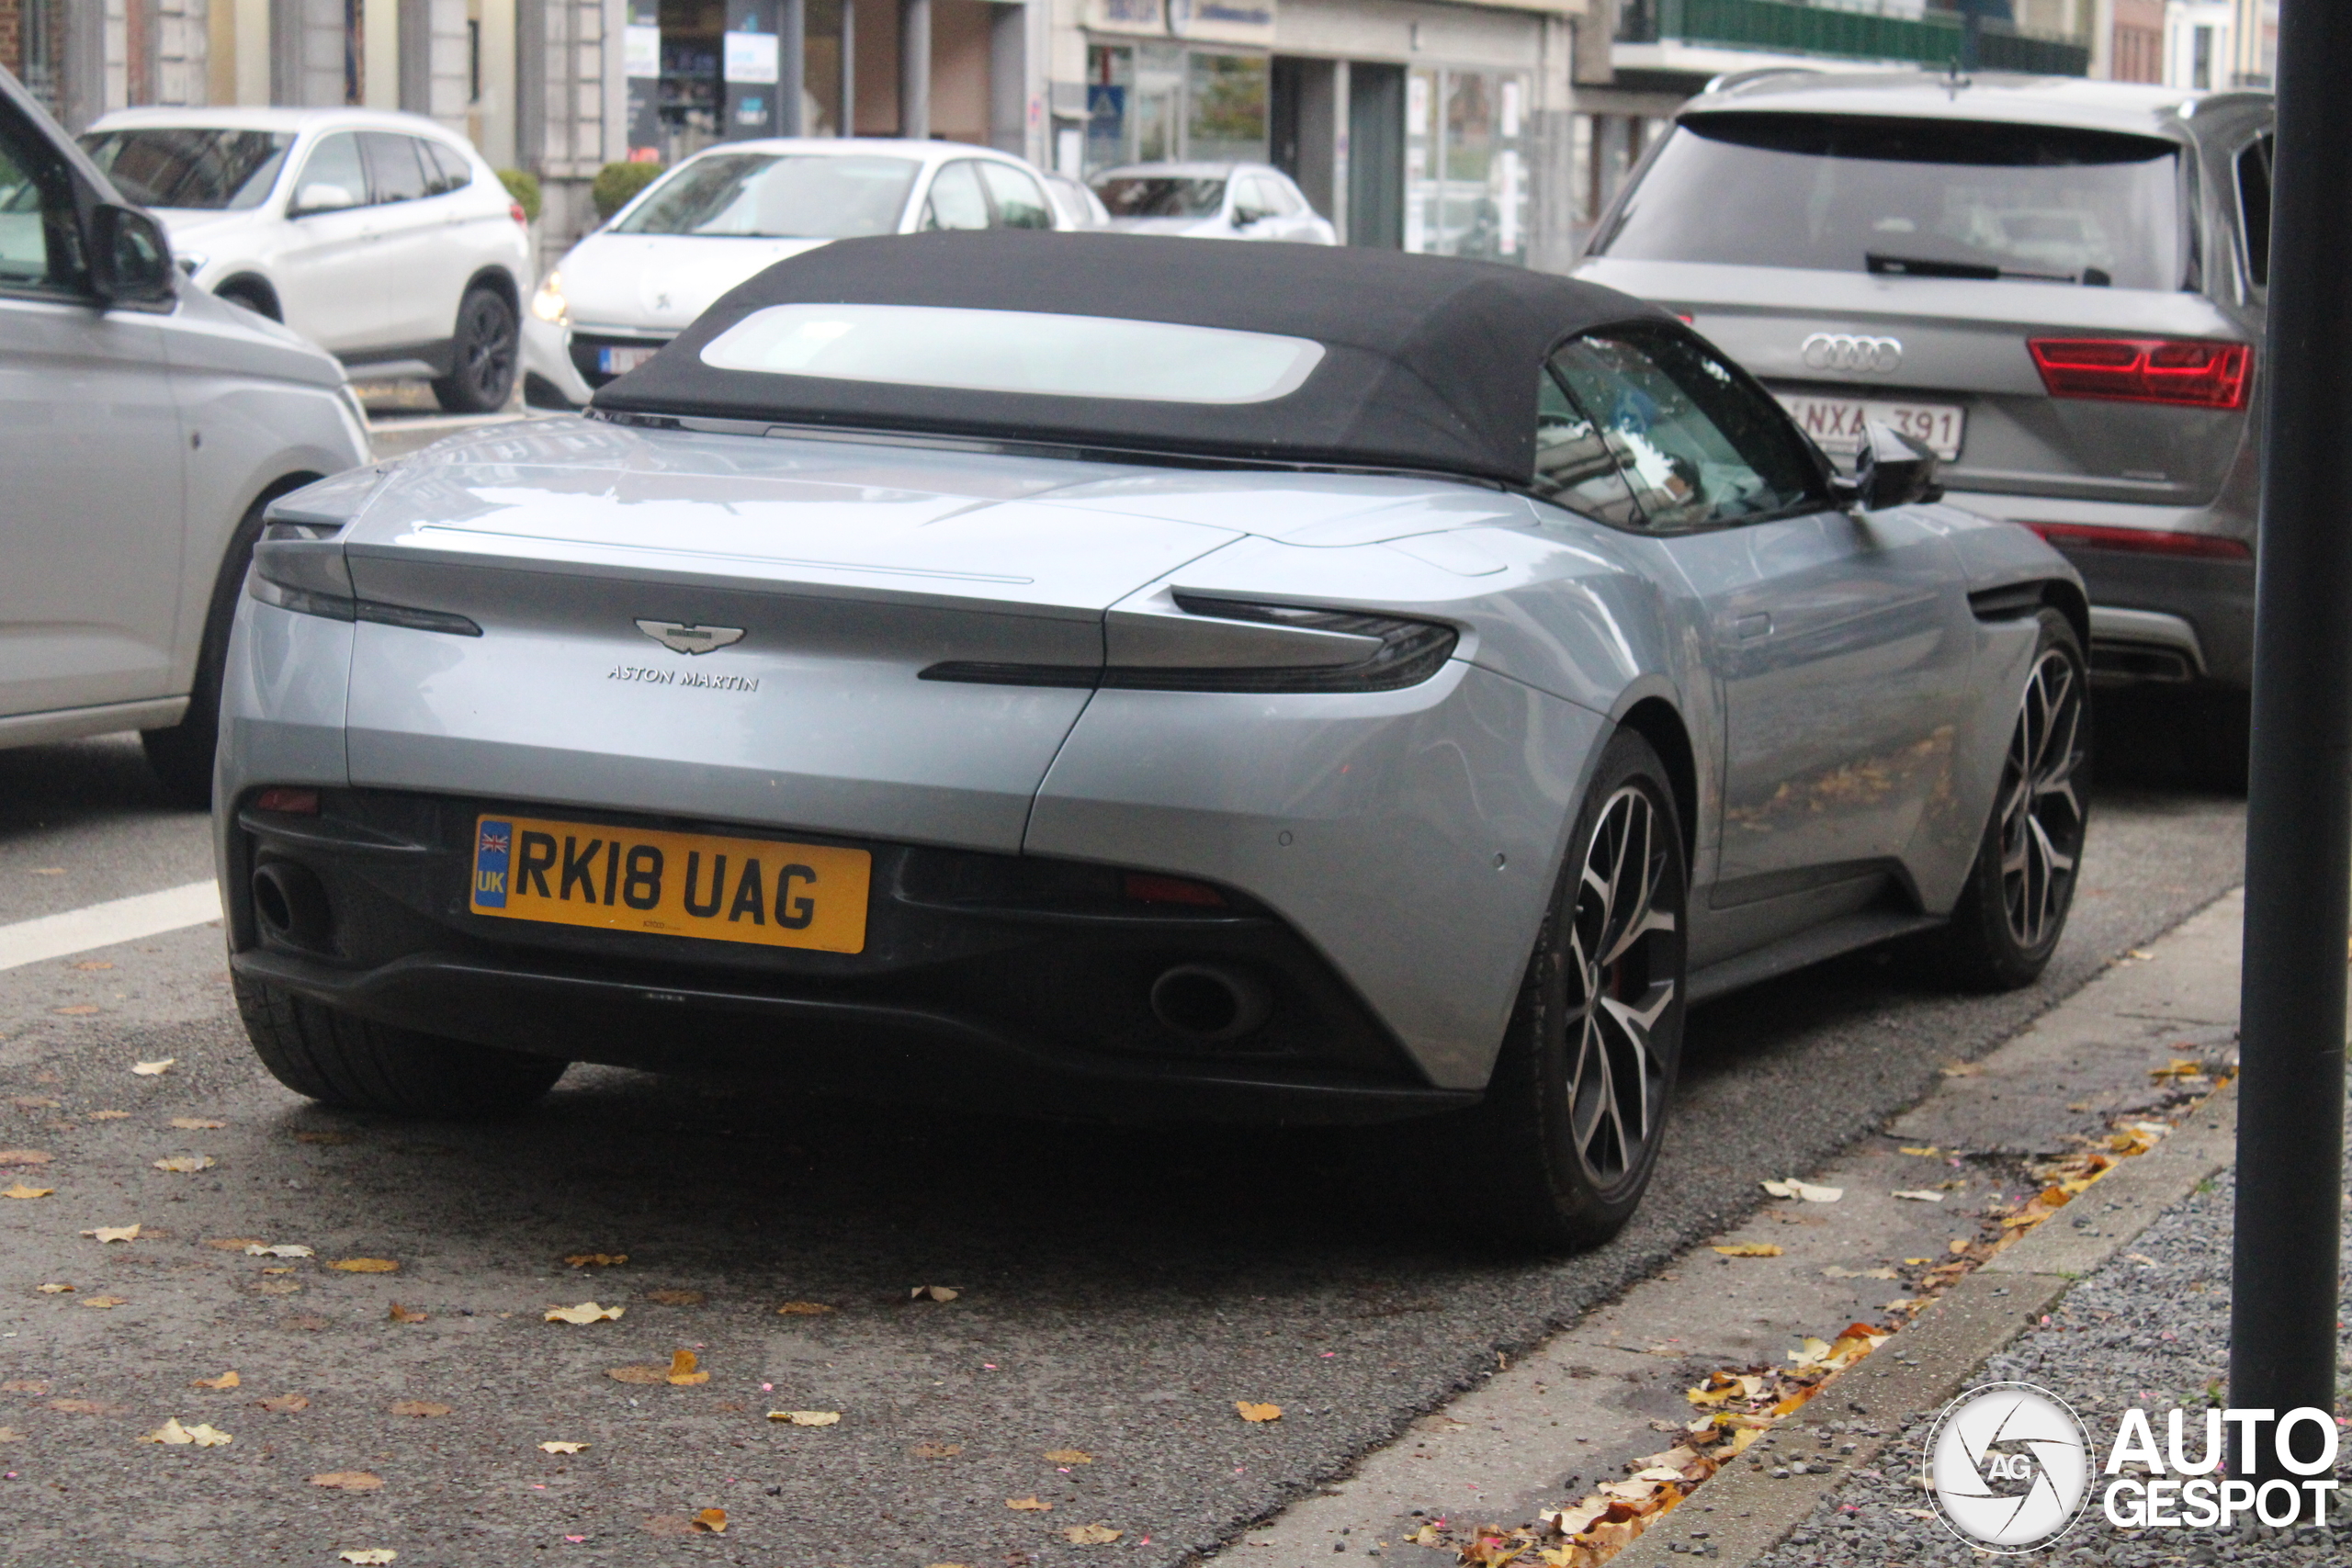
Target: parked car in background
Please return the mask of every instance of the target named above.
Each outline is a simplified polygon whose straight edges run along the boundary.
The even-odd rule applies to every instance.
[[[1052,199],[1062,220],[1058,226],[1069,230],[1105,228],[1111,222],[1108,211],[1091,188],[1076,177],[1055,172],[1046,172],[1043,176],[1048,196]]]
[[[587,402],[594,389],[644,362],[727,290],[776,262],[838,239],[934,230],[1081,228],[1075,212],[1048,195],[1050,178],[1019,157],[965,143],[819,137],[735,141],[707,149],[670,170],[564,255],[532,299],[524,336],[526,399],[542,407],[574,407]]]
[[[1108,212],[1112,229],[1132,232],[1193,237],[1337,244],[1336,228],[1317,213],[1288,175],[1269,165],[1249,164],[1153,163],[1115,167],[1097,174],[1090,183]]]
[[[2077,574],[2027,530],[1933,502],[1934,460],[1882,424],[1855,479],[1841,480],[1765,389],[1679,321],[1616,292],[1517,267],[1355,248],[1291,250],[1106,235],[928,234],[848,241],[783,262],[728,295],[649,364],[599,389],[587,417],[503,426],[278,502],[242,606],[214,829],[237,999],[260,1060],[296,1092],[374,1113],[480,1116],[522,1109],[579,1059],[1032,1111],[1341,1123],[1420,1118],[1467,1224],[1544,1248],[1596,1243],[1634,1213],[1662,1146],[1688,1006],[1838,953],[1907,934],[1940,946],[1951,980],[1994,988],[2030,985],[2062,939],[2085,832],[2084,602]]]
[[[2089,583],[2092,671],[2102,683],[2161,683],[2176,689],[2192,764],[2211,783],[2243,783],[2251,666],[2256,477],[2273,117],[2272,97],[2051,78],[1780,73],[1742,80],[1692,100],[1599,225],[1577,274],[1682,312],[1769,384],[1826,449],[1851,454],[1866,420],[1884,419],[1941,455],[1953,502],[2031,526],[2070,558]]]
[[[350,109],[150,108],[107,114],[82,136],[83,147],[125,194],[162,219],[186,273],[201,287],[301,333],[365,379],[429,378],[440,405],[454,412],[484,412],[503,405],[513,389],[523,297],[532,276],[531,249],[521,209],[465,139],[422,117]]]
[[[134,208],[8,73],[0,68],[0,747],[138,728],[157,773],[175,795],[192,805],[209,798],[230,624],[265,505],[277,495],[368,459],[363,416],[335,360],[288,331],[216,299],[182,276],[161,224]]]

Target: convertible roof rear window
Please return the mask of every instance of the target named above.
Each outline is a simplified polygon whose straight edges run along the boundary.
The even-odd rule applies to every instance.
[[[724,296],[657,356],[596,390],[594,412],[1005,440],[1126,454],[1434,472],[1525,485],[1534,479],[1537,416],[1529,390],[1544,360],[1566,338],[1600,324],[1673,318],[1608,288],[1505,265],[1348,247],[1223,244],[1155,236],[986,230],[843,240],[780,262]]]
[[[722,368],[935,388],[1221,404],[1261,402],[1295,390],[1324,355],[1321,344],[1303,338],[1176,323],[1093,316],[924,306],[787,304],[756,310],[702,348],[703,362]]]

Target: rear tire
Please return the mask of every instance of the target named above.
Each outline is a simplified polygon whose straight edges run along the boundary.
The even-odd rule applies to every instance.
[[[477,286],[467,293],[459,308],[453,333],[451,374],[430,383],[441,408],[449,412],[492,412],[504,406],[513,390],[519,355],[519,320],[512,304],[495,288]]]
[[[222,682],[235,606],[269,502],[308,479],[282,481],[257,499],[238,525],[217,573],[186,713],[178,726],[141,732],[142,746],[152,769],[174,802],[198,810],[210,807]]]
[[[1637,1208],[1655,1168],[1678,1070],[1687,988],[1685,932],[1688,879],[1682,836],[1668,772],[1644,738],[1622,729],[1607,745],[1577,821],[1566,858],[1484,1101],[1460,1118],[1447,1150],[1475,1228],[1506,1246],[1555,1254],[1596,1246],[1615,1235]]]
[[[370,1021],[316,1002],[277,987],[239,976],[232,977],[234,996],[246,1032],[263,1064],[282,1085],[316,1101],[345,1109],[434,1119],[481,1120],[516,1115],[547,1094],[569,1066],[565,1062],[437,1037]]]
[[[2056,610],[2043,609],[2033,665],[2010,736],[1996,798],[1970,876],[1939,943],[1940,960],[1953,982],[1968,989],[1992,991],[2021,988],[2040,977],[2063,933],[2075,891],[2086,820],[2090,760],[2086,665],[2073,626]]]

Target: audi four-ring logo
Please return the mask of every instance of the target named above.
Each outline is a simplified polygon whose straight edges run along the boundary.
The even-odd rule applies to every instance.
[[[1892,373],[1902,365],[1903,346],[1899,340],[1890,337],[1819,333],[1809,335],[1800,347],[1804,366],[1816,370]]]

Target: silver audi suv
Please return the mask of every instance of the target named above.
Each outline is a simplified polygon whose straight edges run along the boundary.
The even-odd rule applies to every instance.
[[[1938,451],[1953,502],[2030,525],[2074,561],[2091,592],[2092,670],[2101,684],[2169,684],[2192,770],[2211,783],[2242,783],[2251,661],[2259,370],[2268,231],[2273,101],[2267,93],[2200,94],[2132,85],[2019,76],[1839,75],[1782,70],[1724,79],[1687,105],[1597,226],[1577,275],[1672,308],[1755,372],[1831,455],[1852,454],[1867,420],[1886,422]]]

